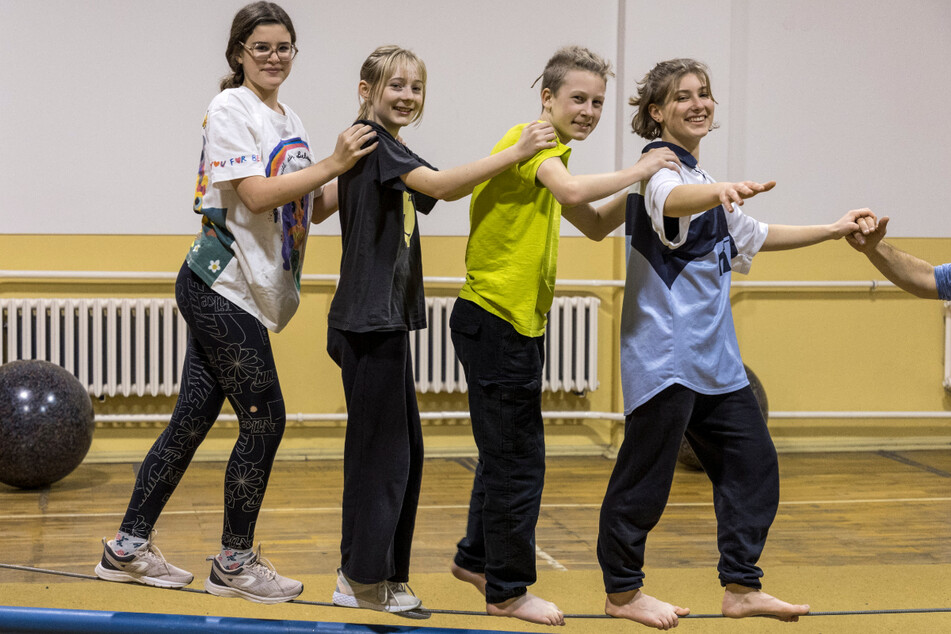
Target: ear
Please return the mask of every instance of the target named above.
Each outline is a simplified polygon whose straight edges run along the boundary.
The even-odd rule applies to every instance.
[[[547,87],[541,90],[541,97],[543,109],[547,111],[551,109],[551,102],[554,96],[551,90]]]
[[[648,111],[651,117],[656,123],[661,124],[663,123],[663,115],[660,109],[657,105],[652,103],[648,107]]]
[[[370,86],[368,82],[364,80],[360,80],[358,87],[358,95],[362,100],[366,101],[370,101]]]

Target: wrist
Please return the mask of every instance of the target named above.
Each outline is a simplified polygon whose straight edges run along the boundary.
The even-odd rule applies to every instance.
[[[509,163],[516,163],[525,160],[535,155],[531,148],[520,148],[519,145],[512,145],[499,153],[505,155]]]
[[[335,154],[332,154],[323,161],[325,165],[328,169],[331,175],[331,178],[339,176],[347,170],[343,160]]]

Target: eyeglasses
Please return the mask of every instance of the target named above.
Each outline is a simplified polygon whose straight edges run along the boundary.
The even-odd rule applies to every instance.
[[[240,43],[242,47],[246,49],[256,61],[264,62],[270,59],[271,55],[276,53],[279,60],[284,61],[289,61],[294,59],[298,53],[298,49],[295,45],[288,43],[282,43],[273,48],[268,44],[261,42],[255,42],[252,46],[248,46],[244,43]]]

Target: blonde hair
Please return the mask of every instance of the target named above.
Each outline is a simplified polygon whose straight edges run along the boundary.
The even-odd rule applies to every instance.
[[[576,70],[588,71],[597,75],[607,83],[608,77],[614,77],[610,62],[586,48],[579,46],[566,46],[557,50],[547,63],[543,72],[533,83],[532,87],[541,80],[541,91],[548,88],[552,94],[556,94],[564,82],[565,77],[569,71]]]
[[[369,98],[361,100],[357,119],[369,119],[371,106],[382,94],[385,84],[399,68],[406,66],[415,68],[423,84],[422,101],[412,120],[418,124],[422,116],[425,102],[427,74],[425,63],[413,52],[395,45],[385,45],[377,48],[366,59],[360,69],[360,80],[366,82],[369,87]]]
[[[662,134],[662,126],[650,116],[650,105],[664,106],[669,100],[684,76],[690,74],[696,75],[707,90],[714,102],[708,68],[701,62],[688,58],[678,58],[658,63],[638,84],[638,94],[629,99],[629,105],[638,107],[632,119],[632,130],[638,135],[649,140],[660,138]],[[719,125],[714,123],[710,129],[715,129]]]

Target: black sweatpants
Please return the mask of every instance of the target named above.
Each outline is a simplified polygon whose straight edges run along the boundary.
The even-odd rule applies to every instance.
[[[718,568],[721,584],[733,583],[760,589],[762,570],[756,566],[778,507],[779,481],[777,455],[756,399],[750,387],[722,395],[703,395],[675,383],[627,416],[624,437],[601,509],[597,551],[607,593],[625,592],[642,586],[645,543],[648,533],[659,521],[668,499],[682,438],[685,434],[713,485],[714,505],[717,520],[720,557]]]
[[[423,463],[423,442],[407,331],[382,331],[359,333],[332,328],[328,328],[328,353],[341,368],[348,413],[345,444],[342,515],[341,568],[348,577],[360,583],[375,583],[385,580],[401,583],[408,581],[412,543],[420,491]]]

